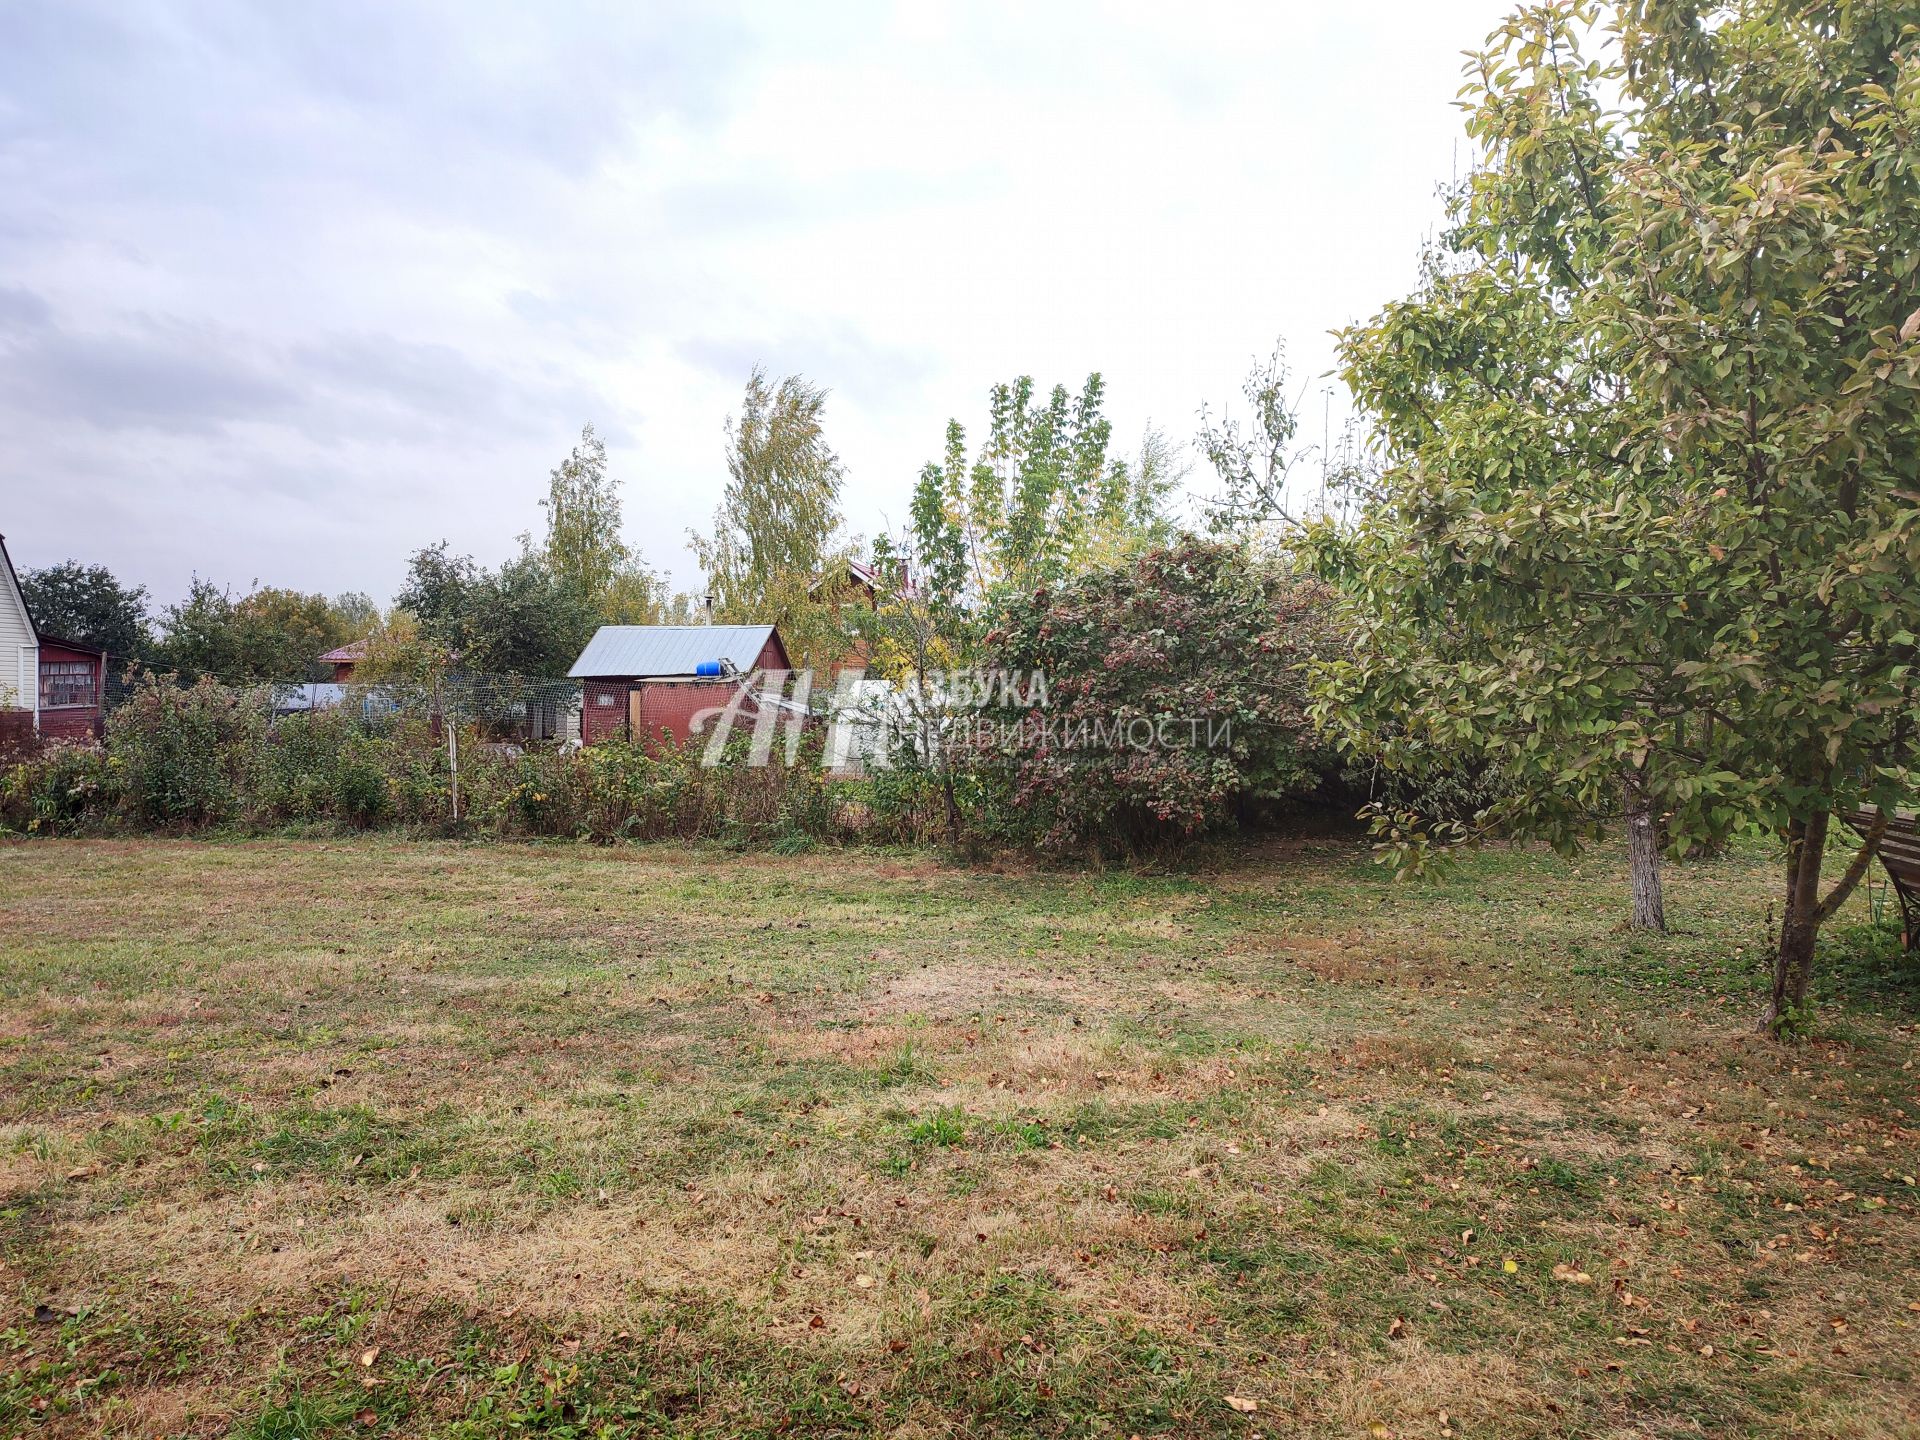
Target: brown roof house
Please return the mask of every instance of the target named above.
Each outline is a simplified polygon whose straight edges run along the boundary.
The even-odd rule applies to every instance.
[[[336,684],[352,683],[355,667],[365,659],[371,644],[371,638],[364,638],[333,649],[317,657],[320,663],[333,666],[332,682]]]

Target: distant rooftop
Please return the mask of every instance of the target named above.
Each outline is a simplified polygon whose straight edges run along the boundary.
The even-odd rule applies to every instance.
[[[703,662],[726,661],[742,672],[752,669],[774,629],[773,625],[696,625],[616,626],[600,626],[568,673],[570,678],[619,677],[675,677],[695,675]]]
[[[325,653],[318,657],[319,661],[326,663],[350,663],[365,660],[371,641],[368,637],[338,647]]]

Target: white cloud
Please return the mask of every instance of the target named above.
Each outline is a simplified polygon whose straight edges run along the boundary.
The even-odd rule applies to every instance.
[[[191,574],[390,595],[412,548],[442,537],[491,560],[536,526],[543,477],[588,419],[600,427],[627,482],[630,538],[691,585],[684,529],[706,523],[723,479],[721,424],[755,358],[832,386],[828,430],[849,464],[848,520],[865,534],[902,518],[911,477],[937,451],[948,415],[978,424],[989,383],[1026,372],[1046,384],[1105,373],[1117,435],[1130,444],[1149,417],[1184,437],[1201,402],[1230,399],[1251,359],[1284,335],[1303,375],[1331,364],[1330,328],[1358,320],[1407,286],[1456,150],[1459,60],[1505,9],[1482,0],[1341,7],[982,5],[481,8],[445,3],[299,8],[156,3],[54,8],[0,0],[0,274],[0,522],[21,564],[98,560],[171,599]]]

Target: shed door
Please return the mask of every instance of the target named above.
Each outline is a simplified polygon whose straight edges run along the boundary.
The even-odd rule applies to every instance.
[[[636,685],[628,691],[628,715],[629,739],[636,742],[648,739],[644,710],[645,689]]]

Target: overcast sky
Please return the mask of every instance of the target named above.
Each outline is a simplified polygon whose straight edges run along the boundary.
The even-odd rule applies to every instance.
[[[1104,372],[1118,442],[1131,449],[1149,418],[1185,440],[1201,402],[1230,400],[1253,358],[1286,338],[1317,440],[1332,328],[1362,319],[1408,286],[1460,146],[1459,65],[1508,7],[1493,0],[1377,0],[1356,4],[688,4],[264,3],[0,0],[0,529],[22,567],[82,558],[173,601],[191,576],[391,597],[413,548],[442,538],[492,564],[539,525],[547,472],[591,420],[625,483],[628,539],[688,589],[698,580],[683,534],[708,522],[724,478],[722,426],[754,361],[829,385],[828,433],[849,467],[844,508],[856,532],[898,528],[914,473],[939,451],[947,417],[983,427],[987,386],[1029,372],[1044,386]]]

